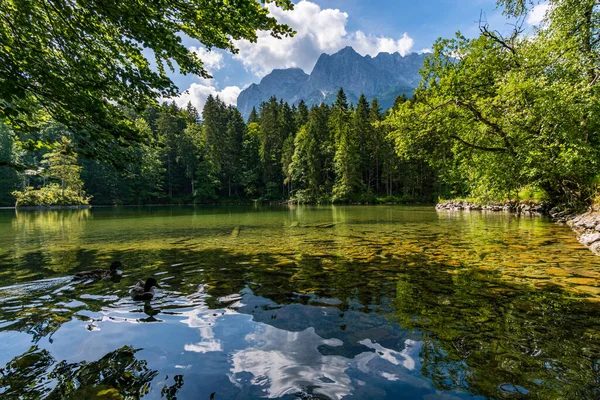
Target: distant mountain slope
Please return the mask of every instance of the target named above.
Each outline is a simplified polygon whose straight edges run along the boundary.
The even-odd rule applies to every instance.
[[[249,115],[253,107],[257,107],[272,96],[282,99],[291,104],[296,104],[303,99],[309,106],[323,102],[332,103],[340,86],[346,91],[349,101],[356,102],[362,92],[370,99],[377,97],[383,108],[389,108],[393,103],[396,96],[404,93],[409,97],[421,80],[419,70],[423,64],[426,55],[413,53],[404,57],[397,53],[381,53],[374,58],[368,55],[363,57],[351,47],[347,47],[332,55],[321,54],[310,76],[297,68],[275,70],[263,78],[259,84],[253,84],[241,92],[238,98],[237,107],[245,117]]]

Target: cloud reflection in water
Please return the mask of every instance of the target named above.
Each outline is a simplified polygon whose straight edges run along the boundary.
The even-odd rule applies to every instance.
[[[376,375],[390,381],[400,381],[423,387],[429,386],[425,379],[411,374],[419,366],[418,357],[421,346],[420,342],[406,340],[405,349],[401,352],[388,349],[368,339],[359,342],[367,348],[376,351],[366,351],[357,355],[354,359],[333,355],[323,355],[319,350],[320,346],[338,347],[343,345],[343,341],[336,339],[325,339],[316,334],[312,327],[300,332],[290,332],[259,322],[253,332],[244,338],[251,347],[236,351],[231,356],[232,367],[230,374],[231,381],[239,387],[249,384],[262,387],[263,396],[269,398],[279,398],[283,396],[301,392],[314,394],[333,399],[341,399],[353,393],[359,381],[351,376],[353,371]],[[246,373],[252,374],[252,378],[246,379]]]

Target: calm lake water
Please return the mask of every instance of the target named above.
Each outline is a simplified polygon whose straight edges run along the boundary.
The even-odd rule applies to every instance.
[[[147,399],[462,399],[466,398],[599,399],[600,393],[600,259],[578,244],[571,230],[542,218],[516,218],[508,214],[440,213],[425,207],[380,206],[275,208],[109,208],[78,211],[22,212],[0,209],[0,398]],[[108,266],[115,259],[125,263],[123,279],[83,283],[70,279],[76,271]],[[151,302],[135,302],[128,293],[137,280],[155,276],[163,287]]]

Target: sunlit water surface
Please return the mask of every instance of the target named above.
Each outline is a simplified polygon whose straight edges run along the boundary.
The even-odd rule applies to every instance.
[[[477,398],[600,399],[600,259],[578,244],[571,230],[542,218],[516,218],[508,214],[440,213],[425,207],[360,207],[230,208],[125,208],[43,212],[0,210],[0,398],[147,399],[452,399]],[[126,265],[121,281],[72,282],[74,272],[108,266],[115,259]],[[152,302],[134,302],[128,293],[135,281],[154,275],[162,286]]]

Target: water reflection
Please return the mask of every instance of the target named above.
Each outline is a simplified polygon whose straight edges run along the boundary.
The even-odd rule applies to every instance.
[[[81,221],[78,229],[35,228],[36,220],[0,225],[0,236],[7,237],[27,223],[33,226],[32,235],[47,232],[42,240],[24,232],[15,246],[1,246],[0,252],[0,324],[0,368],[3,364],[0,395],[49,398],[92,398],[100,387],[107,396],[192,399],[210,397],[228,399],[277,398],[333,399],[460,398],[600,398],[600,306],[592,289],[599,287],[600,261],[579,246],[567,230],[540,220],[518,220],[507,216],[440,215],[426,209],[376,208],[300,209],[208,215],[182,210],[136,214],[132,211],[102,211]],[[69,274],[106,263],[106,259],[121,259],[128,267],[120,281],[103,280],[86,284],[72,282]],[[163,287],[150,302],[134,302],[129,295],[130,286],[152,274]]]
[[[0,392],[5,399],[34,398],[43,398],[56,399],[67,398],[80,399],[103,398],[112,399],[119,398],[140,398],[147,394],[152,380],[156,378],[159,372],[148,369],[146,361],[138,360],[135,355],[139,350],[126,346],[109,353],[97,361],[76,363],[58,362],[53,358],[49,351],[34,346],[25,353],[12,359],[0,373]],[[180,379],[173,387],[169,388],[166,392],[172,399],[176,394],[184,382]]]
[[[419,275],[404,274],[398,282],[395,314],[403,327],[423,331],[422,374],[433,381],[436,386],[445,389],[462,389],[492,398],[529,394],[536,398],[556,398],[591,399],[600,398],[600,313],[597,305],[574,299],[565,299],[561,287],[552,287],[542,290],[510,285],[492,276],[483,276],[470,270],[462,270],[453,275],[441,276],[425,271]]]

